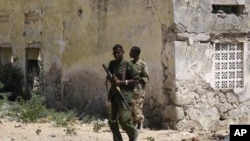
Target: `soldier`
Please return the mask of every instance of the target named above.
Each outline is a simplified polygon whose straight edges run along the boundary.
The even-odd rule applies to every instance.
[[[108,69],[117,79],[113,79],[109,82],[111,82],[111,86],[109,90],[109,94],[108,99],[110,100],[111,104],[111,116],[108,123],[113,134],[113,140],[116,141],[121,141],[123,140],[121,134],[119,130],[119,124],[120,124],[122,128],[127,134],[129,138],[129,141],[136,141],[139,134],[132,121],[131,114],[133,113],[125,108],[119,95],[120,93],[116,88],[118,85],[122,93],[125,98],[127,103],[131,106],[131,104],[133,96],[133,91],[136,83],[138,83],[138,74],[136,69],[132,63],[123,59],[123,57],[124,51],[122,46],[118,44],[116,44],[113,48],[113,52],[114,60],[110,61]]]
[[[140,83],[136,84],[134,91],[134,97],[132,101],[132,115],[134,124],[137,125],[137,129],[141,129],[144,118],[143,113],[143,105],[145,97],[145,86],[149,79],[149,74],[148,70],[147,65],[141,58],[140,60],[140,53],[141,51],[139,47],[133,46],[130,51],[130,57],[134,59],[131,61],[137,69],[137,70],[139,74],[139,82]]]

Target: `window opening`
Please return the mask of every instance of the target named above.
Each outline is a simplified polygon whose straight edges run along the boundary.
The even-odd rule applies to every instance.
[[[244,14],[245,10],[245,6],[243,5],[212,5],[213,10],[212,13],[219,13],[223,12],[227,14]]]
[[[242,43],[215,43],[214,47],[215,53],[214,67],[215,73],[214,75],[215,79],[215,84],[214,84],[216,89],[225,89],[242,88],[243,86],[243,50],[244,44]]]
[[[1,47],[0,50],[0,64],[3,65],[11,63],[12,53],[12,52],[11,48],[5,48]]]

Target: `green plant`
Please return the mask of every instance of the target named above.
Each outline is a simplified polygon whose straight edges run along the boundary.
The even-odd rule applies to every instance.
[[[76,128],[71,127],[67,127],[64,131],[65,131],[67,135],[76,135],[77,133],[75,129]]]
[[[55,121],[55,126],[60,126],[64,127],[67,126],[73,122],[74,122],[75,118],[75,112],[71,110],[67,111],[61,112],[55,112],[51,114],[52,116],[52,120]]]
[[[23,90],[22,82],[23,76],[20,68],[18,68],[15,64],[17,60],[16,58],[15,61],[13,64],[9,64],[1,65],[0,63],[0,93],[4,93],[9,92],[11,93],[11,96],[8,97],[10,101],[11,100],[15,100],[15,98],[19,96],[23,96],[23,93],[22,88]]]
[[[147,139],[146,137],[147,141],[154,141],[156,140],[152,137],[147,137]]]
[[[21,97],[16,100],[15,102],[9,101],[4,99],[0,100],[0,109],[1,117],[3,116],[15,117],[17,120],[27,124],[27,123],[41,121],[50,121],[54,122],[56,126],[67,127],[67,133],[72,134],[70,133],[74,134],[75,131],[67,126],[74,124],[72,123],[75,122],[76,112],[72,110],[64,111],[56,111],[53,109],[48,109],[45,104],[45,97],[43,96],[33,94],[31,98],[29,100],[25,100]],[[38,135],[40,132],[38,129],[36,132]]]
[[[93,131],[96,132],[100,131],[102,127],[106,126],[105,125],[97,121],[95,122],[94,123]]]
[[[0,99],[0,109],[4,103],[4,100]]]
[[[37,129],[36,132],[37,136],[38,135],[41,133],[41,129]]]
[[[98,118],[95,116],[86,115],[86,117],[85,115],[82,119],[83,123],[92,123],[92,122],[97,120]]]
[[[0,101],[0,107],[8,101],[8,96],[11,94],[9,93],[0,93],[0,98],[1,96]],[[0,87],[1,87],[1,86],[0,85]]]
[[[18,110],[20,110],[18,116],[24,123],[33,122],[40,118],[43,118],[48,116],[49,114],[49,110],[45,107],[43,103],[44,103],[44,97],[39,96],[37,95],[33,95],[31,99],[27,101],[23,100],[24,99],[19,99],[19,104],[21,105],[21,109]]]
[[[0,90],[4,88],[4,85],[1,81],[0,84]]]

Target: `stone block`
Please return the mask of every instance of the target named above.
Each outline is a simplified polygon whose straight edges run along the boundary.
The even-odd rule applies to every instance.
[[[163,119],[172,120],[179,121],[177,120],[182,120],[184,117],[184,112],[182,108],[180,107],[170,106],[166,106],[164,110],[163,111]]]

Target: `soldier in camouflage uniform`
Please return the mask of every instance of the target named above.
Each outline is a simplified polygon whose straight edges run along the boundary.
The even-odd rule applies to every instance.
[[[136,83],[138,83],[138,74],[136,69],[132,63],[123,59],[123,53],[124,55],[123,47],[118,44],[113,47],[113,55],[115,59],[115,60],[110,61],[108,69],[113,75],[117,77],[118,78],[111,81],[111,86],[109,90],[109,94],[108,99],[111,103],[111,116],[108,123],[113,134],[113,140],[116,141],[121,141],[123,140],[121,134],[119,130],[119,124],[120,124],[122,128],[127,134],[129,138],[129,141],[136,141],[138,136],[138,132],[134,124],[133,124],[131,116],[132,112],[128,110],[126,110],[119,96],[119,92],[117,91],[116,86],[119,86],[128,104],[131,105],[132,100],[133,96],[133,91]]]
[[[149,74],[147,66],[147,64],[139,57],[141,52],[139,47],[138,47],[135,46],[131,48],[130,53],[130,57],[134,59],[131,61],[137,69],[137,70],[139,74],[139,82],[140,83],[136,84],[134,91],[134,96],[132,102],[132,116],[134,124],[138,126],[136,127],[139,129],[141,129],[143,120],[144,120],[143,110],[143,106],[145,97],[145,86],[149,79]]]

